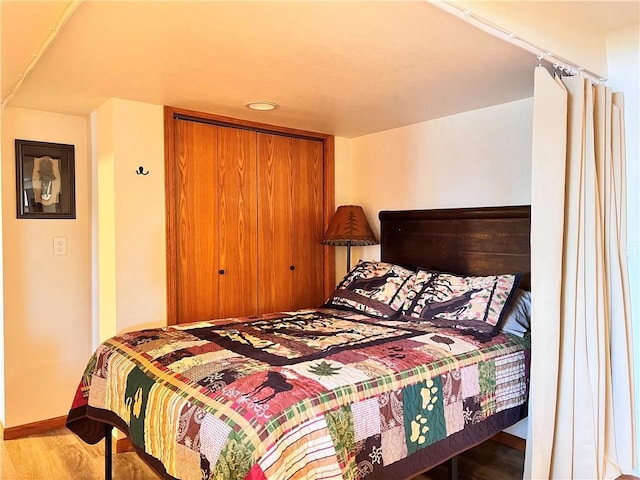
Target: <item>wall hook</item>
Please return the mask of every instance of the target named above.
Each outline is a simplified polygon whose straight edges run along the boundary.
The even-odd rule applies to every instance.
[[[149,173],[149,171],[144,172],[144,168],[143,166],[139,166],[137,170],[136,169],[136,174],[139,175],[148,175]]]

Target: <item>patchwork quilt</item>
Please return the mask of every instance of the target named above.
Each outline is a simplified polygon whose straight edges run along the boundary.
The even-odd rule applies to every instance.
[[[454,329],[440,328],[418,321],[382,320],[344,311],[321,309],[195,323],[127,333],[113,338],[99,346],[86,367],[67,419],[67,426],[89,444],[104,438],[102,423],[111,423],[126,433],[136,448],[163,477],[194,480],[349,479],[409,478],[492,435],[526,416],[530,361],[529,338],[499,335],[484,344]]]

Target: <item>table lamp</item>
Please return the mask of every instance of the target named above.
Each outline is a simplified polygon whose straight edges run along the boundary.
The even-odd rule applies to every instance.
[[[379,244],[367,221],[365,214],[361,206],[353,205],[344,205],[338,207],[323,238],[322,243],[326,245],[339,246],[347,246],[347,273],[350,269],[350,250],[351,246],[365,246]]]

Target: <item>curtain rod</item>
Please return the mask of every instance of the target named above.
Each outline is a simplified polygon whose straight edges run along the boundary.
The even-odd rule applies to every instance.
[[[589,78],[598,84],[607,82],[607,78],[583,67],[555,54],[547,49],[542,48],[524,39],[517,34],[509,31],[459,5],[454,2],[447,0],[427,0],[432,4],[464,20],[478,28],[494,36],[502,39],[535,55],[541,64],[544,61],[552,65],[554,69],[558,70],[569,75],[574,75],[581,74]]]

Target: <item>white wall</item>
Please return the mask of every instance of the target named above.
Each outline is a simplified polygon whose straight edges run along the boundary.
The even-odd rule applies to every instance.
[[[2,193],[4,285],[5,428],[66,415],[82,373],[98,339],[128,330],[166,325],[164,166],[163,110],[161,106],[111,99],[90,119],[10,107],[3,112],[2,149]],[[75,144],[76,201],[77,218],[73,220],[16,220],[14,142],[15,138]],[[67,236],[68,256],[53,257],[52,236]],[[135,175],[140,164],[150,175]],[[100,251],[105,255],[101,264],[99,257]],[[108,291],[106,295],[99,295],[101,289]]]
[[[0,429],[5,423],[5,365],[4,336],[4,312],[3,277],[3,255],[0,255]],[[0,252],[4,252],[2,239],[3,235],[2,222],[0,222]],[[3,194],[2,181],[0,181],[0,211],[2,210],[3,200]],[[2,132],[3,118],[4,109],[0,105],[0,132]],[[3,160],[3,154],[0,142],[0,166],[4,164],[7,160]],[[0,26],[2,23],[2,6],[0,6]],[[0,36],[0,53],[3,49],[1,34]],[[2,84],[2,69],[0,69],[0,84]],[[0,140],[1,143],[1,135]]]
[[[554,1],[527,1],[517,0],[495,1],[459,0],[454,2],[476,15],[510,32],[517,34],[520,38],[530,42],[539,47],[585,67],[595,73],[603,75],[607,74],[607,54],[605,42],[606,33],[598,23],[585,16],[579,19],[569,18],[564,2]]]
[[[637,458],[640,462],[640,317],[640,213],[640,153],[639,143],[640,133],[640,25],[636,24],[609,34],[607,38],[609,69],[609,85],[616,91],[624,91],[627,165],[627,190],[628,194],[627,213],[628,229],[627,233],[628,245],[628,260],[632,309],[635,356],[634,366],[635,370],[636,425],[638,444]],[[640,466],[635,471],[636,476],[640,476]]]
[[[95,349],[98,343],[116,334],[117,330],[116,303],[115,206],[115,167],[113,131],[113,102],[109,100],[91,114],[92,166],[92,210],[93,214],[92,229],[92,303],[92,345]]]
[[[348,152],[349,180],[349,202],[363,206],[372,227],[379,238],[378,211],[385,210],[438,208],[530,204],[532,106],[532,98],[473,111],[352,139]],[[379,246],[353,248],[352,256],[354,263],[358,258],[379,259]]]
[[[115,175],[116,189],[116,235],[118,332],[148,328],[166,326],[166,252],[164,158],[164,127],[162,106],[114,99],[114,137],[116,141],[115,155],[116,163]],[[140,165],[148,175],[137,175],[136,171]]]
[[[9,427],[65,415],[69,407],[90,353],[91,304],[90,297],[90,192],[89,181],[88,122],[86,118],[9,107],[4,110],[2,130],[2,187],[4,310],[5,388],[6,411],[5,426]],[[76,209],[77,218],[73,220],[39,219],[16,219],[15,155],[14,142],[16,138],[75,145]],[[65,236],[68,240],[68,254],[64,256],[53,256],[53,236]]]
[[[335,203],[336,209],[341,205],[346,205],[350,204],[350,183],[349,179],[350,165],[350,151],[353,140],[342,137],[335,137],[335,145],[334,149],[335,163]],[[335,262],[336,266],[335,273],[335,284],[339,283],[346,273],[346,247],[333,247],[335,250]],[[353,265],[356,261],[352,256],[351,261]]]
[[[96,292],[94,296],[98,302],[96,323],[100,340],[125,331],[166,325],[166,258],[163,106],[111,98],[92,114],[91,120],[94,143],[93,159],[95,176],[94,185],[97,202],[94,206],[97,219],[94,229],[94,263],[98,265]],[[139,166],[143,166],[148,175],[136,175]]]
[[[3,255],[0,255],[0,428],[5,425],[5,372],[4,332],[4,312],[3,277]],[[2,239],[3,235],[2,222],[0,222],[0,252],[4,252]],[[4,109],[0,105],[0,132],[2,132],[3,118]],[[0,211],[2,210],[3,200],[2,196],[3,194],[2,182],[0,179]],[[0,166],[4,163],[1,144],[0,142]],[[2,8],[0,5],[0,25],[2,20]],[[2,73],[0,68],[0,84],[2,84]],[[2,51],[2,41],[0,37],[0,51]],[[1,171],[0,176],[1,179]]]

